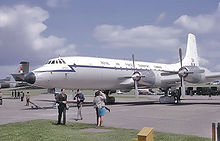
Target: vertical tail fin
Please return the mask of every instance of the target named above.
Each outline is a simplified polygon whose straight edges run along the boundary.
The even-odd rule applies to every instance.
[[[25,74],[29,72],[29,62],[20,62],[19,66],[19,70],[18,73],[24,73]]]
[[[190,33],[188,34],[188,38],[187,45],[186,54],[183,60],[183,66],[199,66],[199,59],[197,49],[196,40],[195,35],[194,35]]]

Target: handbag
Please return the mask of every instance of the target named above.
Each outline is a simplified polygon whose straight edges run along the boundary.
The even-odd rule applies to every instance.
[[[70,106],[67,104],[66,105],[66,109],[68,110]]]

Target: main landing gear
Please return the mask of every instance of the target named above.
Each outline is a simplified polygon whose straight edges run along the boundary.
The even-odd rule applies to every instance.
[[[159,100],[160,103],[170,104],[169,103],[173,104],[177,104],[181,102],[180,99],[180,92],[178,90],[170,91],[169,93],[169,89],[165,89],[167,90],[161,90],[166,93],[165,94],[165,95],[160,97]]]
[[[116,92],[117,91],[106,90],[102,92],[106,94],[106,104],[114,104],[115,102],[115,96],[114,98],[111,94]]]

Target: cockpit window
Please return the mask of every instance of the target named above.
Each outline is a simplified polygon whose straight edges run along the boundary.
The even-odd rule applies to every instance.
[[[66,64],[66,63],[62,58],[61,61],[64,63],[62,64]]]
[[[59,60],[59,64],[62,64],[62,62],[63,61]]]
[[[65,61],[62,59],[59,59],[55,60],[49,60],[48,63],[45,64],[65,64]]]

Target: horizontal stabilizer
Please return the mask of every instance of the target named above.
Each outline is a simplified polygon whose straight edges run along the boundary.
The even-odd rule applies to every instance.
[[[18,73],[20,74],[11,74],[15,80],[16,81],[24,81],[24,75],[26,74],[21,73],[23,74]]]

